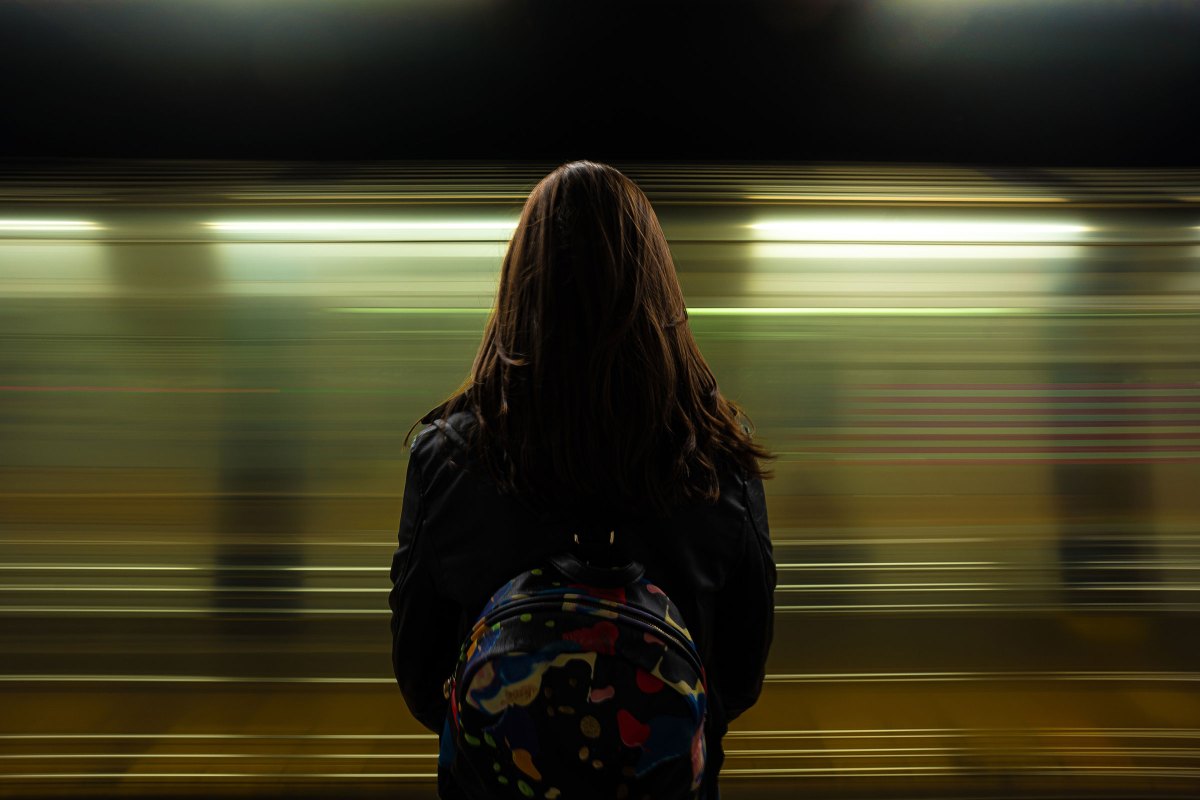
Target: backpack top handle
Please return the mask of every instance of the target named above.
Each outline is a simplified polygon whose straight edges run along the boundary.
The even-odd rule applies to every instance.
[[[644,576],[644,566],[635,561],[619,558],[615,542],[615,529],[604,532],[600,529],[583,529],[573,534],[574,550],[551,557],[550,561],[556,568],[570,579],[579,583],[600,587],[615,588],[629,585]]]

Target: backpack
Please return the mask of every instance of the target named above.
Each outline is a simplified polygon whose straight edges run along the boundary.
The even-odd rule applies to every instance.
[[[463,644],[455,671],[443,687],[449,704],[439,752],[439,766],[477,797],[557,800],[668,800],[697,797],[704,777],[706,702],[704,666],[678,609],[661,589],[644,578],[644,568],[636,562],[601,567],[569,551],[515,577],[492,595]],[[583,542],[575,535],[584,552],[595,553],[595,542]]]

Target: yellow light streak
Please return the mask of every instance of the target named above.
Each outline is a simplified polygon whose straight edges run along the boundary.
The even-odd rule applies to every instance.
[[[210,586],[110,586],[25,585],[0,585],[0,592],[112,592],[123,593],[146,592],[173,593],[264,593],[328,593],[339,594],[350,593],[383,594],[389,590],[385,587],[364,588],[330,587],[271,587],[249,586],[214,587]]]
[[[687,309],[690,316],[835,316],[841,315],[860,316],[964,316],[968,315],[991,316],[1027,315],[1037,313],[1035,309],[995,307],[700,307]]]
[[[271,571],[302,572],[387,572],[389,568],[385,566],[321,566],[257,565],[253,566],[235,565],[211,565],[205,566],[183,565],[127,565],[123,564],[107,565],[61,564],[8,564],[0,564],[0,571],[180,571],[199,572],[222,571],[248,571],[252,572]]]
[[[184,675],[92,675],[88,674],[50,675],[16,674],[12,675],[0,675],[0,683],[211,683],[292,684],[395,684],[394,679],[389,677],[364,677],[254,676]]]
[[[1069,202],[1066,198],[1051,196],[962,195],[924,195],[862,194],[853,193],[837,194],[750,194],[745,196],[745,200],[758,201],[813,202],[890,202],[913,203],[980,203],[991,204],[1064,203]]]
[[[772,307],[688,307],[689,316],[863,316],[875,315],[884,316],[963,316],[968,315],[989,316],[1032,315],[1042,313],[1037,309],[1016,307]],[[330,307],[325,310],[334,313],[377,314],[486,314],[491,312],[491,307],[404,307],[370,306],[366,307]]]
[[[145,733],[141,734],[121,733],[82,733],[78,734],[0,734],[0,740],[109,740],[113,739],[132,740],[148,739],[181,740],[225,739],[240,740],[416,740],[435,741],[439,739],[439,734],[385,734],[381,733],[363,734],[290,734],[200,733]]]
[[[1073,245],[1012,244],[1008,245],[963,244],[895,244],[825,243],[800,244],[796,243],[763,242],[752,245],[751,256],[756,259],[816,259],[865,261],[880,260],[949,260],[962,261],[985,260],[1063,260],[1077,258],[1081,255],[1081,248]]]
[[[319,238],[333,238],[356,235],[374,238],[409,240],[466,240],[505,241],[511,236],[516,226],[516,220],[494,220],[480,219],[458,220],[349,220],[312,219],[306,220],[278,219],[257,220],[223,220],[203,222],[203,227],[222,234],[257,235],[315,236]]]
[[[909,738],[991,736],[1026,736],[1031,735],[1061,737],[1100,737],[1107,738],[1119,736],[1134,738],[1200,738],[1200,730],[1176,728],[985,728],[956,727],[952,728],[905,728],[807,729],[730,731],[724,735],[728,738],[800,738],[813,736],[839,738]]]
[[[722,775],[753,776],[764,776],[845,775],[853,776],[860,773],[869,773],[873,776],[933,777],[947,775],[994,775],[998,770],[994,767],[969,767],[957,764],[950,766],[900,766],[878,767],[858,765],[846,767],[810,767],[722,769]],[[1184,767],[1149,767],[1135,768],[1120,766],[1108,766],[1048,767],[1039,763],[1022,766],[1006,765],[1001,774],[1009,775],[1020,774],[1072,776],[1083,775],[1133,777],[1159,776],[1168,777],[1200,777],[1200,771]]]
[[[301,609],[262,607],[229,608],[221,607],[177,607],[115,606],[60,606],[2,605],[0,613],[43,614],[115,614],[156,615],[206,615],[223,614],[238,615],[255,614],[279,616],[383,616],[392,613],[385,609],[343,608],[325,608]]]
[[[821,569],[845,567],[850,568],[917,568],[922,569],[935,568],[951,568],[955,569],[972,568],[979,568],[990,569],[997,568],[1000,562],[988,561],[940,562],[876,562],[817,562],[795,563],[780,563],[776,565],[780,569]]]
[[[90,772],[10,773],[0,774],[0,780],[40,780],[47,779],[56,781],[90,779],[145,779],[152,780],[175,779],[262,779],[277,783],[283,777],[294,780],[311,778],[373,780],[410,779],[433,780],[437,773],[369,773],[361,772],[339,773],[309,773],[289,772],[282,776],[276,772],[251,773],[247,772],[143,772],[121,771],[117,772]]]
[[[376,202],[397,200],[402,201],[432,201],[465,200],[474,201],[483,200],[524,201],[528,194],[509,192],[437,193],[317,193],[259,192],[261,193],[228,194],[228,199],[236,201],[248,201],[287,202],[300,201],[304,202],[321,201],[367,201]]]
[[[283,760],[310,759],[400,759],[431,760],[437,757],[437,753],[307,753],[300,754],[284,753],[274,753],[267,756],[257,753],[140,753],[48,753],[0,754],[0,759],[131,759],[262,759],[266,757]]]
[[[1079,224],[988,221],[941,220],[905,220],[870,218],[813,218],[769,220],[753,223],[748,226],[760,239],[782,241],[867,242],[941,242],[962,243],[1074,241],[1092,229]]]
[[[0,232],[60,232],[83,231],[95,231],[104,230],[103,226],[91,221],[81,220],[18,219],[0,219]]]

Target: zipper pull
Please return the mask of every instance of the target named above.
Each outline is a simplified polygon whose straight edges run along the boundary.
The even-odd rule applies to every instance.
[[[454,686],[454,676],[453,674],[445,680],[442,687],[444,699],[448,700],[453,692]]]

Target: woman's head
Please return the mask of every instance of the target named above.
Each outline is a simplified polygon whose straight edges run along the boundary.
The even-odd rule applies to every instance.
[[[647,197],[630,179],[608,165],[581,161],[562,165],[537,184],[527,200],[502,265],[496,301],[468,381],[436,412],[446,416],[460,410],[472,410],[479,425],[480,454],[500,486],[543,506],[607,504],[624,510],[666,512],[683,501],[716,498],[718,471],[733,465],[760,476],[757,459],[769,457],[740,426],[738,408],[724,399],[690,332],[685,303],[665,237]]]
[[[488,327],[496,336],[497,353],[531,369],[524,372],[550,377],[564,370],[581,378],[602,378],[610,375],[613,361],[662,346],[663,332],[685,321],[686,309],[666,241],[648,199],[632,181],[610,166],[583,161],[563,165],[542,180],[531,192],[503,263],[494,317]]]

